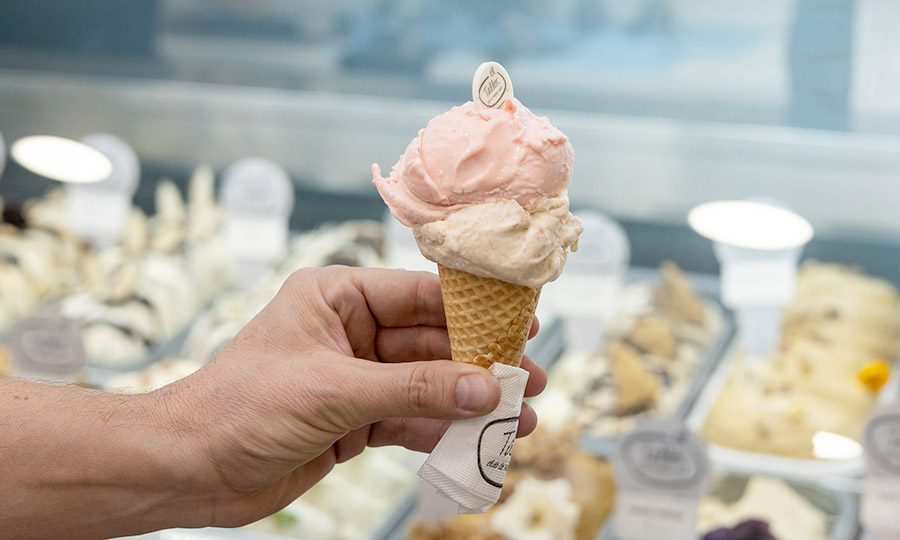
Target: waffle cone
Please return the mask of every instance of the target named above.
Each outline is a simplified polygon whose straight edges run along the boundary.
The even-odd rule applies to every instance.
[[[453,360],[476,364],[486,368],[496,362],[516,366],[520,366],[540,290],[495,279],[480,276],[438,265],[444,306]]]

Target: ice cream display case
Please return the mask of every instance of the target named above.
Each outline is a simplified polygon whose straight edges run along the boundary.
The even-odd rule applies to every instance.
[[[888,375],[898,353],[897,330],[900,323],[896,290],[890,284],[839,266],[808,262],[799,270],[797,298],[785,310],[782,341],[778,351],[770,358],[748,357],[733,346],[706,386],[687,422],[689,427],[701,433],[709,441],[714,459],[723,463],[755,467],[759,470],[788,477],[860,476],[864,468],[861,441],[864,426],[875,405],[893,402],[897,397],[897,379]]]
[[[537,433],[516,443],[497,505],[485,513],[457,518],[424,493],[415,469],[426,458],[395,449],[369,448],[280,512],[241,529],[167,530],[146,539],[523,540],[612,538],[620,491],[614,472],[617,442],[650,419],[673,419],[703,439],[715,474],[697,508],[697,539],[851,540],[858,534],[859,495],[866,490],[862,432],[873,410],[900,398],[896,361],[900,353],[900,218],[895,206],[900,197],[899,7],[888,1],[740,0],[726,7],[699,0],[481,2],[216,1],[140,0],[129,12],[103,0],[75,10],[49,0],[3,0],[0,72],[0,376],[22,376],[10,342],[13,328],[47,308],[77,325],[86,366],[64,382],[124,393],[149,392],[199,370],[271,300],[294,269],[332,265],[405,268],[466,275],[466,295],[492,278],[524,289],[526,306],[496,308],[485,327],[517,327],[518,346],[500,362],[515,365],[535,302],[542,329],[524,351],[548,372],[548,388],[528,402],[541,418]],[[743,312],[725,292],[736,277],[721,245],[711,244],[688,226],[690,209],[711,201],[766,204],[802,215],[816,234],[795,246],[796,279],[787,288],[757,259],[737,271],[755,287]],[[126,196],[97,207],[94,192],[45,178],[5,146],[45,133],[103,149],[108,133],[131,149],[131,162],[108,155],[114,175],[134,177]],[[233,206],[253,206],[255,178],[239,191],[223,188],[230,165],[248,158],[274,164],[286,186],[272,207],[234,219]],[[469,100],[473,69],[489,60],[501,60],[510,92],[492,74],[483,105]],[[769,313],[766,352],[758,355],[746,322],[760,305]],[[243,235],[265,248],[280,244],[261,260],[239,260],[233,238]],[[483,367],[504,355],[492,342],[469,358]],[[102,215],[121,215],[113,238]],[[783,303],[762,301],[780,283]],[[269,213],[284,220],[260,225]]]
[[[729,472],[725,469],[716,473],[709,488],[700,501],[697,519],[697,538],[703,540],[727,540],[737,538],[801,538],[813,540],[850,540],[857,537],[857,502],[852,495],[813,484],[785,481],[776,478]],[[607,540],[616,540],[612,525],[615,519],[615,513],[600,538]]]
[[[521,457],[514,458],[511,470],[514,474],[497,507],[485,515],[455,516],[452,507],[427,497],[396,522],[386,538],[392,540],[477,538],[496,539],[567,538],[579,540],[614,540],[617,487],[608,460],[577,449],[572,432],[549,435],[540,430],[533,440],[523,440]],[[857,502],[855,496],[818,485],[719,469],[701,498],[697,513],[696,539],[703,540],[743,538],[800,538],[814,540],[853,540],[857,533]],[[541,448],[540,456],[533,453]]]
[[[551,425],[575,424],[584,431],[583,443],[602,455],[611,455],[617,438],[633,429],[637,423],[649,418],[667,418],[684,419],[731,341],[733,334],[733,325],[729,315],[717,301],[718,283],[712,276],[687,276],[672,263],[664,263],[660,270],[633,269],[626,274],[618,309],[604,328],[596,328],[606,336],[594,349],[582,350],[566,347],[550,368],[548,389],[532,403],[544,421]]]

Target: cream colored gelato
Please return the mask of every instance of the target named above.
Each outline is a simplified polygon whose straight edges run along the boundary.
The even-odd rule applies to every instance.
[[[372,537],[379,526],[383,525],[402,500],[410,494],[415,485],[416,477],[404,462],[407,457],[406,450],[394,447],[368,448],[360,455],[345,463],[338,464],[325,478],[310,489],[298,499],[274,515],[252,524],[248,528],[306,540],[366,540]]]
[[[205,362],[214,356],[218,351],[223,346],[272,299],[292,272],[299,268],[324,266],[332,264],[374,267],[383,266],[383,234],[380,223],[371,221],[357,220],[333,224],[325,224],[314,230],[306,232],[292,239],[287,256],[277,268],[263,278],[248,292],[234,291],[218,297],[210,308],[193,323],[183,351],[186,357]]]
[[[560,276],[565,262],[568,249],[576,244],[582,225],[568,210],[568,202],[561,198],[548,199],[543,206],[530,213],[513,200],[469,206],[439,221],[428,223],[414,230],[416,240],[423,255],[430,260],[445,264],[449,261],[456,261],[449,265],[476,275],[482,275],[533,288],[538,288]]]
[[[545,481],[530,477],[525,477],[518,483],[515,490],[493,514],[490,521],[492,528],[506,538],[513,538],[517,540],[575,540],[575,527],[578,521],[580,508],[572,499],[572,485],[564,478]]]
[[[669,416],[681,406],[692,384],[696,370],[706,356],[714,340],[721,332],[723,317],[717,306],[700,298],[678,268],[665,263],[662,283],[655,287],[652,283],[629,284],[622,289],[618,309],[605,330],[605,342],[609,345],[595,351],[568,350],[548,371],[548,388],[531,402],[543,424],[553,427],[572,422],[596,436],[618,436],[632,430],[636,423],[649,418]]]
[[[702,433],[707,440],[718,445],[741,450],[801,458],[834,458],[824,448],[816,449],[815,439],[818,434],[836,435],[858,441],[870,412],[877,399],[877,388],[870,388],[860,380],[859,372],[872,360],[884,360],[892,364],[900,349],[900,301],[895,290],[884,281],[862,275],[853,269],[810,262],[803,265],[799,274],[796,300],[785,310],[784,331],[780,350],[768,358],[738,358],[730,377],[707,416]]]
[[[417,524],[412,529],[408,540],[472,540],[591,540],[596,538],[613,509],[617,490],[611,465],[593,455],[577,449],[577,430],[568,429],[552,434],[539,427],[532,435],[516,442],[516,452],[512,458],[499,503],[485,514],[465,515],[450,519],[436,525]]]
[[[815,506],[791,487],[782,481],[770,478],[754,477],[748,483],[740,499],[732,504],[727,504],[716,498],[706,496],[702,501],[699,509],[698,530],[703,532],[722,527],[732,527],[742,522],[753,519],[769,522],[769,531],[779,540],[825,540],[828,536],[828,519],[824,512]]]

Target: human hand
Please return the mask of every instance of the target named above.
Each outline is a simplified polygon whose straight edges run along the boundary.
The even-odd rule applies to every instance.
[[[431,451],[452,420],[481,416],[496,408],[500,397],[499,385],[491,373],[478,366],[449,361],[450,352],[438,277],[430,273],[334,267],[300,270],[291,276],[273,301],[236,336],[208,365],[193,375],[157,392],[158,399],[179,405],[166,407],[174,417],[167,419],[187,432],[192,443],[186,461],[195,486],[209,495],[206,512],[189,517],[187,525],[235,526],[251,522],[282,508],[324,477],[334,465],[358,455],[366,446],[401,445],[417,451]],[[526,356],[521,366],[530,372],[525,396],[537,395],[546,385],[546,373]],[[538,422],[532,409],[523,404],[518,436],[529,434]],[[537,332],[537,324],[532,325],[531,337]]]

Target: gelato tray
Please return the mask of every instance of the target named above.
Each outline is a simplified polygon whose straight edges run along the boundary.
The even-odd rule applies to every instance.
[[[864,461],[861,447],[852,439],[841,436],[831,438],[812,435],[809,442],[816,442],[813,452],[821,452],[823,457],[794,457],[762,451],[764,442],[750,443],[757,445],[758,451],[743,450],[726,446],[709,441],[710,430],[715,428],[707,420],[718,399],[727,386],[732,372],[742,359],[735,345],[728,353],[713,374],[697,400],[686,421],[688,428],[706,437],[710,457],[713,462],[731,468],[765,473],[785,478],[806,479],[820,479],[838,476],[860,476],[864,471]],[[780,422],[785,423],[783,430],[769,428],[771,433],[783,432],[786,438],[782,443],[772,442],[784,446],[791,444],[787,437],[799,437],[806,429],[796,425],[790,428],[802,414],[802,408],[784,401],[760,405],[766,407],[778,407],[782,413],[769,416],[766,420],[768,425],[775,426]],[[880,393],[876,403],[890,403],[900,392],[900,381],[893,375]],[[745,422],[733,415],[734,425],[752,429],[750,418]],[[758,411],[753,403],[748,402],[744,405],[748,415]],[[868,418],[867,413],[860,416],[860,429]]]
[[[716,370],[687,419],[688,427],[706,438],[713,461],[732,467],[741,467],[785,478],[822,478],[832,476],[859,476],[865,469],[859,439],[873,406],[893,399],[899,393],[896,377],[889,377],[891,367],[885,360],[896,359],[900,345],[900,300],[892,286],[880,280],[862,275],[857,270],[807,261],[799,273],[797,298],[785,311],[781,345],[775,353],[765,358],[746,357],[735,346]]]
[[[455,503],[438,504],[439,508],[412,511],[392,528],[384,540],[514,540],[547,539],[590,540],[598,538],[614,504],[616,489],[611,465],[605,460],[578,448],[576,431],[569,429],[554,433],[540,428],[530,436],[516,442],[499,502],[485,514],[457,515]],[[427,520],[423,514],[430,514]]]
[[[769,477],[720,472],[714,476],[706,494],[702,497],[698,511],[697,539],[706,540],[726,540],[732,538],[772,538],[776,540],[853,540],[857,533],[857,500],[853,495],[802,482],[785,481]],[[600,538],[604,540],[615,540],[613,533],[615,513]],[[747,535],[749,530],[754,530],[757,536]]]
[[[606,328],[604,346],[594,351],[565,350],[549,370],[548,389],[532,402],[542,422],[555,426],[573,423],[584,433],[583,444],[599,455],[610,455],[619,436],[630,431],[639,421],[649,418],[685,418],[693,402],[726,349],[733,334],[733,323],[717,301],[718,281],[710,276],[685,276],[676,266],[666,263],[661,272],[645,269],[632,271],[627,275],[618,311]]]
[[[193,322],[184,324],[178,332],[170,337],[149,344],[144,353],[129,359],[124,357],[120,362],[112,364],[103,364],[89,361],[83,370],[83,374],[86,382],[94,386],[103,387],[108,387],[110,383],[124,376],[144,371],[170,358],[177,358],[187,339]],[[87,340],[88,334],[82,331],[82,336]]]
[[[187,375],[207,362],[248,322],[271,300],[291,273],[298,268],[340,264],[355,266],[379,266],[382,261],[381,255],[383,240],[380,224],[368,221],[351,221],[337,224],[325,224],[314,230],[299,234],[292,238],[287,257],[247,291],[233,290],[217,295],[210,305],[185,328],[172,338],[153,345],[146,354],[133,361],[112,366],[90,364],[85,370],[90,383],[116,389],[128,388],[132,391],[147,391]]]
[[[613,533],[617,488],[609,463],[574,444],[574,432],[550,434],[541,428],[534,435],[517,443],[506,484],[499,503],[486,514],[461,516],[455,514],[455,505],[446,508],[441,519],[441,512],[430,511],[430,520],[426,522],[419,512],[411,511],[391,528],[384,540],[526,540],[538,538],[565,538],[577,540],[610,540],[616,538]],[[745,538],[727,534],[733,529],[744,530],[748,527],[765,530],[776,540],[852,540],[856,534],[857,501],[855,496],[809,483],[720,471],[713,478],[698,508],[697,538],[707,540]]]

